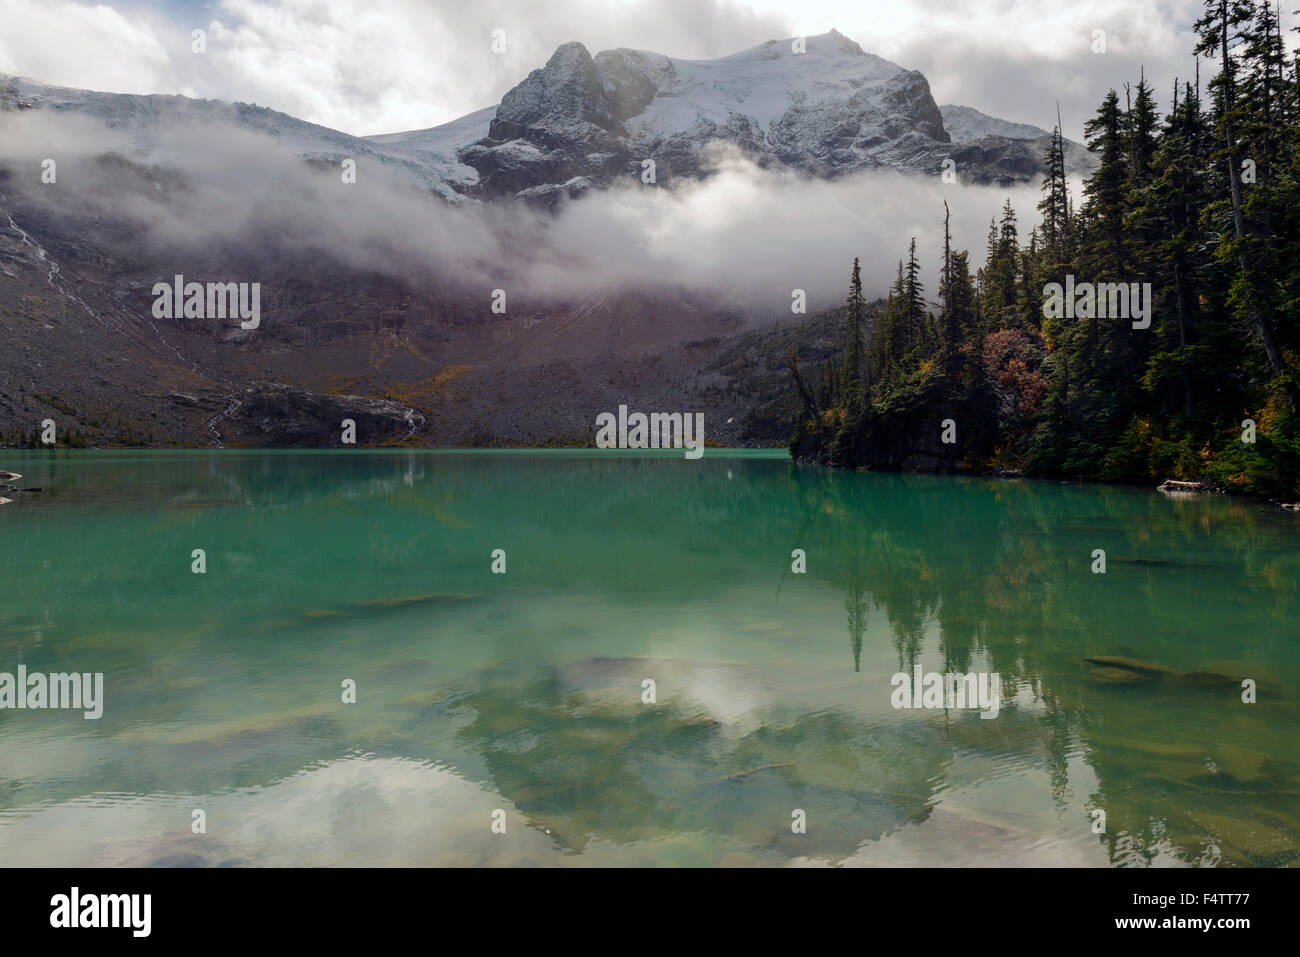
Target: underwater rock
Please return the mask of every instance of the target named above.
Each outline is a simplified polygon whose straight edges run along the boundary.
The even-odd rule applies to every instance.
[[[1165,681],[1184,686],[1212,688],[1240,687],[1246,679],[1256,681],[1256,688],[1273,696],[1281,692],[1281,685],[1276,681],[1257,674],[1258,670],[1247,664],[1239,662],[1219,662],[1198,670],[1189,672],[1180,672],[1155,663],[1119,656],[1094,656],[1084,659],[1091,664],[1099,665],[1098,669],[1086,676],[1091,680],[1103,682],[1126,683],[1125,679],[1113,672],[1125,671],[1141,678]]]
[[[411,605],[448,602],[456,602],[470,600],[481,597],[475,594],[459,593],[432,593],[419,595],[358,601],[353,603],[353,607],[386,609],[404,607]]]
[[[1116,749],[1133,750],[1164,759],[1170,758],[1198,765],[1202,771],[1206,750],[1198,745],[1162,741],[1130,735],[1095,735],[1094,740],[1097,747],[1112,750]]]
[[[406,695],[398,699],[397,704],[402,707],[422,709],[438,703],[448,697],[452,692],[445,688],[428,691],[422,691]]]
[[[1181,674],[1176,678],[1181,683],[1192,685],[1201,685],[1209,687],[1236,686],[1240,684],[1239,680],[1227,675],[1208,671],[1198,671]]]
[[[1099,667],[1085,675],[1086,679],[1097,682],[1114,684],[1139,683],[1149,680],[1149,677],[1131,670],[1115,667]]]
[[[1101,667],[1126,670],[1148,678],[1165,678],[1178,676],[1180,673],[1172,669],[1155,663],[1116,656],[1092,656],[1084,660]]]
[[[1248,857],[1229,845],[1221,843],[1217,845],[1217,850],[1219,851],[1221,864],[1228,864],[1238,867],[1251,867],[1255,866],[1254,862]]]
[[[301,613],[300,620],[309,621],[345,617],[360,612],[378,612],[426,604],[458,603],[480,598],[479,594],[465,593],[430,593],[418,595],[364,600],[353,602],[345,608],[332,608],[310,609]]]
[[[1245,748],[1221,746],[1214,754],[1216,766],[1236,781],[1250,786],[1258,782],[1270,783],[1275,779],[1275,770],[1271,756],[1267,753],[1250,750]]]
[[[187,830],[183,832],[168,832],[155,837],[130,839],[120,846],[121,858],[115,862],[115,866],[135,868],[145,867],[156,868],[193,868],[247,866],[246,862],[234,856],[231,847],[210,835],[195,836]]]
[[[1259,821],[1199,811],[1188,813],[1192,820],[1218,842],[1224,843],[1253,858],[1267,858],[1282,854],[1295,855],[1300,848],[1294,838],[1282,831]]]
[[[1193,674],[1211,674],[1223,678],[1229,683],[1240,686],[1243,681],[1249,679],[1255,681],[1258,691],[1271,695],[1281,695],[1283,688],[1283,683],[1278,673],[1269,667],[1242,661],[1219,661],[1208,664]]]
[[[214,721],[204,724],[173,727],[158,725],[145,725],[126,729],[113,736],[117,740],[130,745],[153,744],[175,747],[201,745],[218,748],[260,736],[286,734],[301,728],[304,722],[334,716],[336,706],[331,703],[315,703],[278,712],[249,714],[226,720]]]

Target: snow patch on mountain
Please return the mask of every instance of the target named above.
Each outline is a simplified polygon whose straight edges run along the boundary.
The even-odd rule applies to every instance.
[[[0,109],[8,104],[11,109],[85,115],[122,135],[142,161],[166,161],[168,136],[193,125],[211,129],[227,126],[267,138],[305,159],[338,164],[347,159],[381,164],[400,180],[434,191],[450,202],[464,202],[464,195],[455,187],[472,185],[478,175],[455,160],[453,141],[444,152],[409,148],[356,137],[253,104],[155,94],[146,95],[97,92],[49,85],[27,78],[0,74]],[[455,122],[465,125],[461,143],[481,134],[481,128],[470,121],[472,116]]]
[[[955,142],[964,142],[990,135],[1014,139],[1030,140],[1051,134],[1036,126],[999,119],[967,106],[948,104],[939,107],[945,128]]]
[[[889,82],[908,72],[899,66],[864,52],[857,44],[834,32],[807,38],[805,53],[792,52],[793,41],[772,41],[718,60],[700,61],[660,58],[659,83],[655,98],[627,125],[634,138],[666,137],[688,131],[702,121],[724,126],[737,113],[753,121],[766,135],[793,110],[809,110],[826,103],[847,104],[858,94],[876,94],[862,99],[879,103]],[[635,51],[614,51],[614,55],[602,54],[596,58],[597,65],[617,63],[614,56],[634,54],[645,60],[656,56]]]

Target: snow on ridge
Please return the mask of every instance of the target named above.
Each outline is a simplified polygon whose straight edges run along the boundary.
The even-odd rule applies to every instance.
[[[664,90],[628,125],[631,133],[654,131],[666,135],[684,132],[701,120],[725,126],[732,114],[739,113],[754,120],[765,133],[793,106],[811,106],[831,100],[846,99],[863,86],[879,84],[906,72],[902,67],[865,52],[856,44],[834,30],[828,33],[804,38],[804,53],[793,52],[794,38],[774,40],[728,56],[710,60],[667,58],[676,73],[676,83]]]
[[[794,38],[775,40],[724,57],[702,60],[669,57],[653,51],[622,47],[599,52],[592,59],[604,73],[630,69],[648,77],[657,87],[656,95],[645,108],[627,120],[628,133],[672,135],[689,131],[701,121],[724,125],[735,112],[754,119],[765,132],[794,105],[807,106],[830,100],[847,98],[863,86],[879,84],[909,71],[861,49],[859,45],[833,29],[827,33],[804,38],[805,53],[793,53]],[[434,128],[366,137],[370,142],[440,152],[454,157],[455,151],[484,137],[497,108],[493,106]],[[558,47],[551,59],[561,68],[577,61],[585,47],[573,40]]]
[[[0,83],[15,91],[22,108],[83,114],[120,133],[143,160],[167,162],[168,149],[159,129],[165,125],[190,123],[223,124],[266,137],[305,160],[339,163],[344,159],[370,157],[410,183],[433,190],[454,203],[464,199],[453,185],[467,185],[477,181],[477,172],[441,154],[394,147],[322,126],[255,104],[164,94],[124,94],[83,90],[46,84],[24,77],[9,77],[0,73]],[[454,122],[463,123],[474,115]],[[466,135],[478,132],[472,127]]]
[[[999,119],[968,106],[946,104],[939,107],[945,127],[955,142],[963,142],[989,135],[1028,140],[1050,135],[1049,131],[1044,130],[1036,126]]]
[[[395,133],[370,135],[361,138],[376,144],[398,146],[436,152],[456,149],[481,139],[486,133],[491,120],[499,107],[493,105],[434,127]]]
[[[471,113],[435,127],[397,133],[373,135],[361,138],[387,151],[418,156],[433,166],[442,178],[459,187],[471,186],[478,182],[478,171],[458,160],[457,151],[484,138],[497,111],[496,105]]]

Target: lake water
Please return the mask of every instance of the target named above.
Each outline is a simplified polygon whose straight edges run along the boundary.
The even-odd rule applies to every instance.
[[[94,721],[75,711],[0,709],[0,862],[11,865],[1282,865],[1300,863],[1300,517],[1216,496],[1174,500],[1146,490],[1030,481],[834,472],[792,466],[785,454],[708,451],[702,459],[632,452],[225,452],[0,452],[0,465],[45,490],[0,507],[0,672],[103,672],[104,713]],[[970,708],[894,708],[892,675],[922,672],[997,673],[1002,689],[996,718]],[[1173,672],[1157,680],[1084,661],[1103,654],[1153,663]],[[1241,677],[1257,681],[1257,703],[1242,703]],[[792,572],[793,550],[805,551],[806,573]],[[505,574],[493,574],[494,549],[505,550]],[[1106,574],[1094,574],[1094,549],[1105,550]],[[194,549],[204,549],[206,573],[194,574]]]

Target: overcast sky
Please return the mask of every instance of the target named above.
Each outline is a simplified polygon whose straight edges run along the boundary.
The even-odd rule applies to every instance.
[[[927,75],[937,102],[965,104],[1006,119],[1050,128],[1059,99],[1067,136],[1080,138],[1083,123],[1111,85],[1118,88],[1144,65],[1164,104],[1175,76],[1188,76],[1193,67],[1191,26],[1201,7],[1201,0],[961,0],[584,0],[108,0],[96,3],[67,0],[0,0],[0,70],[64,86],[133,93],[172,93],[253,102],[357,135],[430,127],[494,103],[565,41],[581,40],[592,53],[622,45],[690,59],[722,56],[769,40],[839,29],[869,51]],[[207,53],[191,52],[191,30],[207,30]],[[1092,53],[1094,30],[1105,30],[1106,53]],[[492,51],[492,31],[504,31],[505,53]]]

